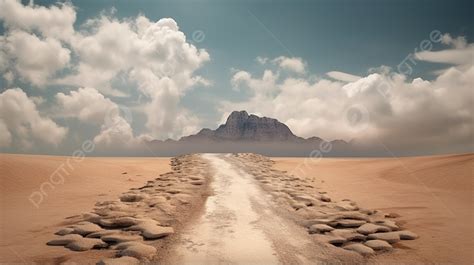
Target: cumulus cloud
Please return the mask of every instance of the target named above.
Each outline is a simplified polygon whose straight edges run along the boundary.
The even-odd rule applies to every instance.
[[[300,58],[296,57],[289,57],[281,56],[271,60],[275,63],[281,68],[285,70],[286,70],[301,74],[305,72],[306,63]]]
[[[22,147],[30,147],[32,144],[32,140],[36,140],[57,146],[63,140],[67,132],[66,128],[60,126],[49,118],[40,115],[34,102],[19,88],[9,89],[0,94],[0,131],[2,136],[0,138],[0,145],[5,146],[10,146],[16,139]]]
[[[107,146],[120,145],[133,145],[136,141],[133,135],[133,131],[128,121],[121,114],[119,106],[104,96],[94,88],[80,88],[76,91],[71,91],[69,95],[63,93],[59,93],[56,95],[56,99],[60,107],[60,111],[64,117],[75,117],[84,123],[100,124],[100,131],[98,135],[94,137],[94,143]]]
[[[243,71],[236,72],[231,80],[232,84],[249,90],[253,96],[244,101],[239,102],[225,101],[219,107],[223,114],[236,109],[245,109],[253,113],[277,118],[288,125],[296,134],[304,137],[317,136],[327,139],[336,139],[353,140],[362,146],[374,148],[383,144],[395,153],[408,153],[415,145],[417,152],[449,151],[454,152],[472,150],[472,122],[473,112],[472,83],[474,79],[474,68],[472,64],[466,68],[451,67],[431,81],[417,78],[410,81],[403,75],[389,71],[373,73],[361,78],[341,82],[324,79],[315,80],[297,75],[274,79],[268,77],[277,75],[267,68],[262,76]],[[273,93],[261,93],[263,87],[267,90]],[[460,47],[453,49],[465,49]]]
[[[58,40],[51,38],[40,39],[36,35],[21,31],[16,30],[8,33],[3,39],[0,39],[0,49],[4,51],[5,56],[3,60],[8,60],[7,64],[11,64],[14,69],[21,77],[37,86],[44,86],[49,79],[59,70],[65,67],[70,62],[70,51],[62,46]]]
[[[355,75],[350,74],[338,71],[330,71],[332,72],[327,72],[326,75],[333,79],[344,82],[353,82],[358,80],[362,78],[362,77]]]
[[[39,31],[44,37],[50,37],[62,40],[68,40],[73,36],[74,32],[73,25],[76,19],[76,13],[73,7],[68,3],[60,3],[47,7],[36,5],[24,5],[18,0],[0,0],[0,19],[4,21],[5,25],[8,29],[16,29],[23,30],[27,32]]]
[[[88,20],[76,30],[74,26],[76,15],[75,8],[70,3],[52,5],[47,7],[32,4],[24,5],[18,0],[0,0],[0,20],[6,25],[4,35],[0,36],[0,72],[9,84],[19,80],[28,82],[37,87],[43,87],[49,85],[58,85],[70,87],[93,87],[103,94],[113,97],[124,97],[130,94],[141,94],[141,104],[147,116],[146,127],[152,136],[158,138],[177,138],[188,132],[197,130],[199,119],[181,106],[181,98],[196,85],[208,86],[211,82],[194,73],[205,63],[210,60],[209,53],[190,44],[176,22],[170,18],[164,18],[154,22],[141,15],[132,18],[118,19],[111,14],[102,13],[97,17]],[[123,91],[113,86],[118,80],[128,87],[136,88],[137,91]],[[122,132],[127,129],[126,121],[118,121]],[[84,110],[80,111],[68,105],[69,111],[84,115]],[[112,132],[108,126],[101,131]],[[71,101],[77,95],[71,93]],[[59,99],[66,100],[64,93]],[[98,115],[94,109],[89,111]]]

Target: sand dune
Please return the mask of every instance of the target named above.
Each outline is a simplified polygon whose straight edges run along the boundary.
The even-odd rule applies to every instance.
[[[82,161],[72,162],[69,157],[49,156],[15,155],[0,154],[0,161],[1,174],[0,183],[1,220],[0,243],[0,263],[26,263],[39,260],[50,261],[64,255],[71,255],[70,250],[59,248],[52,248],[45,245],[65,217],[90,210],[97,201],[115,199],[121,193],[133,187],[139,187],[148,180],[155,178],[160,174],[170,170],[169,158],[86,158]],[[32,193],[40,191],[42,184],[44,193],[42,201],[36,207],[29,199]],[[50,176],[59,168],[66,168],[66,171],[61,171],[64,178],[64,183],[60,184],[59,177],[54,178]],[[33,200],[39,202],[39,196],[35,196]],[[72,167],[66,166],[67,162]]]
[[[474,207],[473,192],[473,176],[474,154],[465,155],[456,155],[404,158],[370,159],[329,159],[275,158],[276,168],[301,175],[311,179],[318,186],[336,199],[351,198],[358,202],[362,206],[400,214],[399,220],[409,229],[416,232],[420,237],[417,241],[403,241],[402,249],[386,255],[380,255],[370,261],[377,263],[394,263],[392,262],[414,263],[472,264],[473,260],[472,251],[473,247],[473,211]]]

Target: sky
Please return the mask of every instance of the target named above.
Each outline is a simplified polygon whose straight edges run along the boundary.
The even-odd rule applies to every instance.
[[[15,153],[70,154],[90,140],[98,150],[114,150],[112,154],[126,155],[128,150],[150,139],[175,139],[198,132],[202,127],[215,128],[234,110],[245,110],[258,115],[276,118],[288,125],[295,134],[304,137],[318,136],[328,140],[341,139],[369,147],[382,145],[390,153],[404,155],[473,152],[473,84],[474,78],[473,1],[235,1],[30,1],[0,0],[0,151]]]

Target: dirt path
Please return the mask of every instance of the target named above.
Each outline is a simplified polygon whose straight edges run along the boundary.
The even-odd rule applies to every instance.
[[[304,264],[311,260],[313,264],[319,258],[310,252],[315,247],[305,231],[284,218],[280,217],[272,210],[271,197],[259,187],[253,177],[239,169],[232,160],[231,155],[211,154],[206,154],[202,156],[209,161],[214,173],[212,185],[213,194],[207,200],[203,215],[183,232],[176,248],[176,252],[168,263],[176,264]]]

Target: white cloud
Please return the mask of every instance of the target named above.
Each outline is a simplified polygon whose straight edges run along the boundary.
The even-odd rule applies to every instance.
[[[39,140],[54,145],[58,145],[64,138],[68,130],[58,125],[49,118],[41,116],[38,111],[34,102],[19,88],[9,89],[0,94],[0,131],[3,131],[1,139],[2,145],[11,145],[14,137],[15,137],[22,147],[28,147],[32,145],[32,140]],[[8,130],[8,134],[4,132]]]
[[[317,136],[327,139],[341,139],[348,140],[355,139],[366,146],[377,147],[381,142],[395,152],[409,152],[415,145],[418,152],[450,151],[455,152],[471,147],[473,110],[472,85],[474,78],[474,66],[465,69],[451,68],[431,81],[416,78],[412,81],[408,81],[405,76],[389,71],[382,73],[374,73],[351,82],[345,83],[324,79],[314,80],[290,75],[281,80],[277,79],[268,82],[269,70],[265,70],[265,74],[256,78],[250,72],[241,71],[234,74],[231,83],[248,89],[253,95],[245,101],[237,102],[226,101],[222,102],[219,109],[221,113],[244,109],[252,113],[258,113],[265,116],[274,117],[287,124],[296,134],[304,137]],[[273,93],[260,93],[262,86]]]
[[[99,145],[102,144],[106,146],[122,145],[126,146],[135,144],[136,140],[133,135],[133,131],[129,123],[121,114],[120,108],[117,104],[106,98],[95,89],[93,88],[80,88],[76,91],[71,91],[69,95],[63,93],[59,93],[55,96],[60,108],[60,111],[64,117],[76,117],[81,121],[87,123],[97,124],[101,125],[99,134],[94,137],[94,142]],[[131,115],[129,111],[127,114]]]
[[[327,72],[326,75],[336,80],[346,82],[353,82],[358,80],[362,77],[355,75],[350,74],[338,71],[330,71],[332,72]]]
[[[22,31],[15,30],[8,33],[4,38],[0,40],[0,50],[4,51],[5,57],[2,59],[9,61],[6,65],[10,64],[21,77],[37,86],[42,86],[59,70],[65,67],[70,62],[70,51],[62,46],[58,40],[51,38],[40,39],[35,35]],[[12,76],[9,80],[12,81]]]
[[[464,69],[466,69],[472,66],[474,61],[474,44],[472,43],[468,44],[466,38],[462,36],[456,38],[452,38],[449,34],[444,34],[441,39],[441,41],[443,44],[451,46],[453,48],[437,51],[424,51],[415,53],[415,58],[419,60],[437,63],[444,63],[458,66]]]
[[[73,7],[68,2],[64,3],[45,7],[37,5],[24,5],[18,0],[0,0],[0,20],[3,20],[8,29],[19,29],[29,32],[38,31],[45,37],[50,37],[62,40],[68,40],[73,36],[74,32],[73,25],[76,18],[76,13]]]
[[[154,137],[161,138],[171,137],[176,138],[195,129],[198,119],[181,106],[181,98],[196,85],[208,86],[211,82],[194,73],[205,63],[210,60],[209,55],[205,50],[197,48],[189,42],[174,20],[170,18],[164,18],[154,22],[141,15],[133,18],[118,19],[109,14],[102,13],[99,17],[87,20],[77,31],[73,28],[77,13],[71,4],[58,4],[47,7],[36,5],[23,5],[20,1],[10,0],[0,0],[0,19],[5,25],[5,33],[0,38],[0,71],[6,80],[14,83],[18,78],[40,87],[53,84],[80,87],[92,87],[109,96],[124,97],[136,91],[123,91],[113,85],[118,80],[128,87],[136,88],[144,101],[141,102],[147,116],[147,128]]]
[[[274,59],[273,58],[273,62],[277,64],[281,68],[285,70],[286,70],[301,74],[305,72],[306,63],[300,58],[296,57],[289,57],[281,56]]]

